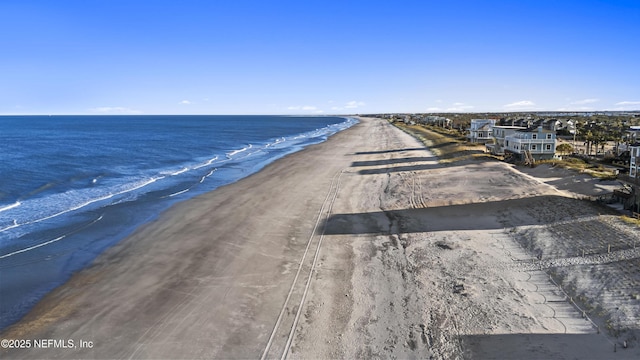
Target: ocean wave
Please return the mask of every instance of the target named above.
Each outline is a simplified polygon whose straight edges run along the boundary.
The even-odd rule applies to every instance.
[[[20,206],[21,204],[21,202],[19,201],[17,201],[13,204],[2,207],[0,207],[0,212],[6,211]]]
[[[238,154],[246,151],[252,148],[253,146],[254,145],[250,144],[248,146],[241,149],[235,150],[232,151],[226,154],[226,157],[229,159]]]
[[[268,148],[282,143],[286,141],[286,138],[284,137],[276,139],[272,142],[266,144],[265,147],[266,148]]]
[[[200,181],[199,182],[199,183],[203,183],[205,180],[207,178],[214,174],[217,170],[217,167],[216,169],[212,169],[209,173],[203,176],[202,177]]]
[[[219,157],[218,156],[214,156],[216,157],[210,159],[204,163],[194,166],[193,169],[195,170],[212,165],[215,161],[219,159]]]
[[[102,214],[100,217],[88,224],[79,229],[67,234],[63,235],[51,240],[46,241],[42,243],[25,248],[18,250],[2,255],[0,255],[0,259],[6,258],[17,254],[22,253],[54,243],[59,241],[74,233],[86,228],[102,220],[103,216]]]
[[[12,219],[12,224],[4,227],[0,229],[0,233],[22,226],[34,224],[55,218],[60,216],[86,207],[92,204],[110,199],[142,188],[154,183],[159,180],[165,178],[165,176],[158,176],[131,184],[126,184],[114,189],[107,189],[101,194],[96,194],[88,189],[78,190],[70,190],[66,192],[52,195],[44,198],[37,198],[25,201],[22,205],[24,209],[17,214],[11,214],[15,217],[27,217],[33,214],[40,214],[34,219],[25,218],[20,220]],[[65,207],[56,209],[54,205],[66,205]],[[46,209],[50,210],[48,215]]]
[[[186,172],[189,171],[189,168],[185,167],[184,168],[175,172],[170,173],[170,176],[175,176]]]
[[[188,189],[185,189],[169,195],[166,197],[172,197],[177,196],[179,195],[187,192],[190,191],[190,188],[186,188]]]

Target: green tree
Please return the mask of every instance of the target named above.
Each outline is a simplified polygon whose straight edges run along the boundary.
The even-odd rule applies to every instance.
[[[591,155],[591,149],[594,138],[594,136],[590,129],[585,133],[584,138],[587,144],[587,155]]]
[[[561,153],[562,154],[567,154],[573,152],[573,147],[571,144],[567,143],[561,143],[563,144],[559,144],[556,148],[556,151]]]

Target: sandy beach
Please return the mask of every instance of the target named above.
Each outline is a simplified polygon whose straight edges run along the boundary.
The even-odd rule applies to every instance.
[[[595,190],[581,177],[572,182],[552,169],[522,172],[502,162],[468,160],[442,165],[422,143],[383,120],[362,118],[360,123],[320,143],[275,162],[250,177],[177,205],[100,256],[92,265],[44,298],[24,319],[1,334],[0,339],[40,339],[73,340],[73,348],[3,349],[0,353],[6,359],[75,358],[94,359],[237,359],[276,358],[324,359],[343,358],[530,359],[640,359],[640,345],[636,338],[640,325],[640,255],[634,244],[640,241],[638,229],[619,220],[614,211],[579,199],[579,194]],[[613,333],[606,326],[615,314],[624,331]],[[601,184],[598,188],[591,196],[607,191]],[[553,282],[568,284],[564,290]]]

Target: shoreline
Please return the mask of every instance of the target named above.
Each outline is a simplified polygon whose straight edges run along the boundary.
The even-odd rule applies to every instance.
[[[106,198],[90,199],[84,205],[62,211],[63,216],[53,215],[50,226],[44,230],[32,227],[25,231],[27,236],[6,241],[2,253],[3,280],[0,290],[4,294],[2,298],[1,329],[4,330],[24,316],[44,296],[65,283],[76,273],[89,266],[101,253],[122,241],[146,224],[155,220],[172,206],[235,182],[260,170],[271,163],[314,144],[320,143],[333,132],[353,124],[353,117],[332,117],[334,123],[318,128],[276,139],[272,142],[254,142],[226,153],[219,149],[211,155],[211,159],[198,165],[186,164],[177,171],[158,171],[159,176],[153,179],[166,179],[167,184],[146,190],[146,185],[155,186],[155,181],[149,181],[140,186],[145,192],[135,195],[138,187],[128,188],[122,193],[110,193]],[[118,195],[133,193],[132,199],[118,200]],[[215,173],[215,177],[204,183],[205,179]],[[252,151],[252,146],[256,148],[253,154],[243,155]],[[97,192],[105,190],[96,185]],[[292,124],[292,130],[301,128]],[[33,224],[41,222],[37,217]]]
[[[212,282],[222,281],[226,272],[231,277],[247,278],[254,287],[260,287],[262,273],[267,274],[273,284],[264,288],[285,288],[292,280],[291,270],[313,226],[312,221],[330,183],[333,172],[348,166],[348,157],[336,164],[336,158],[346,156],[339,144],[359,127],[360,122],[350,128],[336,133],[327,140],[310,146],[272,162],[257,172],[235,182],[173,205],[150,222],[142,225],[130,235],[98,256],[90,266],[73,275],[71,279],[48,294],[23,318],[3,331],[3,338],[57,337],[57,329],[62,321],[66,327],[76,328],[75,333],[95,333],[93,325],[105,330],[117,328],[119,321],[107,314],[97,315],[83,310],[87,306],[94,308],[113,308],[113,303],[125,304],[117,311],[128,314],[124,318],[139,318],[140,326],[131,336],[146,336],[146,329],[155,323],[154,316],[141,316],[139,306],[152,309],[154,313],[168,311],[187,301],[191,294],[199,292],[198,276],[210,277]],[[136,352],[130,347],[111,344],[104,350],[106,354],[117,354],[126,351]],[[257,242],[256,235],[265,236],[266,247],[256,254],[249,245]],[[234,302],[227,301],[227,307],[247,295],[247,289],[240,288]],[[276,305],[279,301],[281,291],[276,295],[266,295]],[[252,258],[249,262],[232,260],[238,257]],[[48,357],[53,354],[46,352],[39,355]],[[91,357],[91,352],[78,353]],[[350,140],[353,147],[359,141]],[[318,195],[309,193],[318,189]],[[65,357],[62,351],[56,356]],[[97,289],[88,293],[87,288]],[[212,272],[220,275],[212,278]],[[140,290],[131,289],[140,285]]]

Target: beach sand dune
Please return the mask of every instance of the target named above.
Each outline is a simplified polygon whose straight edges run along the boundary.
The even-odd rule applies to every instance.
[[[590,273],[588,266],[610,267],[622,261],[637,262],[638,256],[629,249],[639,234],[606,211],[499,162],[470,160],[443,165],[416,140],[383,120],[362,118],[361,123],[317,145],[273,163],[257,174],[176,206],[98,258],[93,265],[47,296],[23,320],[3,333],[2,338],[26,339],[45,338],[93,341],[93,348],[12,350],[2,353],[10,358],[280,358],[285,354],[291,358],[496,358],[541,359],[638,358],[640,346],[613,351],[626,335],[632,341],[633,330],[616,339],[607,334],[603,317],[591,316],[602,331],[585,319],[560,288],[550,281],[574,278],[577,290],[605,281]],[[602,247],[593,244],[608,237],[615,230],[614,258],[601,259]],[[626,328],[638,330],[640,323],[631,311],[635,300],[624,301]],[[589,224],[591,237],[571,231],[572,222]],[[602,286],[588,294],[597,300],[612,295]],[[637,276],[628,275],[627,285],[638,290]],[[591,257],[582,257],[581,249],[589,247]]]

